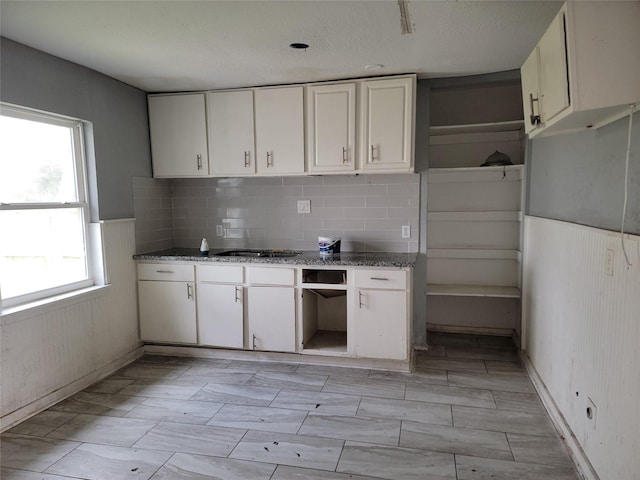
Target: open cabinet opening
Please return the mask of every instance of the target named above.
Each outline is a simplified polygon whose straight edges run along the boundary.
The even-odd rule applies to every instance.
[[[318,354],[325,352],[335,355],[337,353],[347,353],[347,305],[346,270],[304,270],[303,275],[302,310],[302,352]]]

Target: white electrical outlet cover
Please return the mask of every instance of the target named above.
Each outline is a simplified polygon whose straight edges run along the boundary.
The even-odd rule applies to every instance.
[[[297,203],[297,211],[299,214],[302,213],[311,213],[310,206],[310,200],[298,200]]]
[[[613,266],[615,257],[615,253],[613,249],[607,249],[605,260],[605,273],[606,275],[613,276]]]
[[[223,231],[223,226],[221,225],[216,225],[216,235],[219,236],[223,236],[224,232]]]
[[[401,235],[402,233],[402,238],[410,238],[411,236],[410,225],[404,225],[406,226],[402,226]]]

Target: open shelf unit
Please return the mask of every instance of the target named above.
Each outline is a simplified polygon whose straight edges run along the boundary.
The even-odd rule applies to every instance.
[[[520,120],[512,121],[459,125],[453,125],[431,126],[429,140],[429,162],[430,168],[444,168],[479,167],[493,153],[497,150],[508,155],[514,164],[523,164],[523,157],[524,122]]]
[[[428,176],[427,223],[427,294],[433,296],[451,296],[520,298],[520,244],[522,217],[522,188],[524,176],[523,120],[510,121],[462,125],[434,126],[430,127],[430,167]],[[515,165],[481,167],[487,156],[497,150],[507,154]]]

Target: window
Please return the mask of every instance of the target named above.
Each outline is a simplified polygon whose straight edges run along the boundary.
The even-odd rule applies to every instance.
[[[11,106],[0,105],[0,297],[4,307],[20,304],[93,285],[88,243],[89,207],[87,197],[82,122]]]

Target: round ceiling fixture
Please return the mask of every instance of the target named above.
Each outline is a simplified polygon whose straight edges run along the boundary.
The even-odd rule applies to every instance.
[[[305,43],[299,43],[295,42],[297,43],[291,43],[289,46],[290,48],[298,50],[305,50],[310,47],[309,46],[309,45]]]
[[[365,65],[365,70],[378,70],[383,68],[385,66],[381,64],[368,64],[370,65]]]

